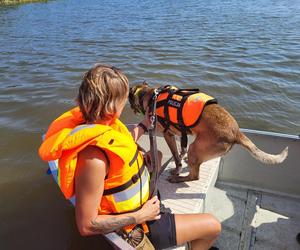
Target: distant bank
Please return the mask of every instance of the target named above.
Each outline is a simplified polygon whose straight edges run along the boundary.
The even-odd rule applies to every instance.
[[[3,4],[15,4],[22,3],[37,2],[48,2],[45,0],[44,1],[38,0],[0,0],[0,5]]]

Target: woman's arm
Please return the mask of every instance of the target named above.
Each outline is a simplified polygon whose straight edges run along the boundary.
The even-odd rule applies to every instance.
[[[136,126],[130,131],[135,142],[139,140],[138,139],[146,132],[145,129],[139,124],[143,124],[147,129],[149,127],[145,125],[143,121]]]
[[[105,234],[116,230],[128,225],[135,224],[139,224],[151,220],[159,219],[159,200],[155,197],[145,203],[141,209],[135,212],[118,215],[98,215],[98,208],[103,194],[104,186],[104,181],[108,164],[104,155],[97,147],[89,146],[79,154],[78,159],[75,181],[75,190],[76,200],[75,211],[77,227],[81,235]]]
[[[145,116],[143,120],[136,126],[130,131],[135,141],[136,142],[141,136],[142,135],[146,132],[148,132],[148,128],[150,127],[149,113],[148,108],[147,108]]]

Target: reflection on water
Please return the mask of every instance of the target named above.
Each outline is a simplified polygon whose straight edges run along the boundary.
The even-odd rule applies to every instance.
[[[53,182],[45,173],[46,165],[38,159],[37,151],[42,135],[53,118],[74,105],[74,98],[83,72],[96,62],[110,63],[124,70],[133,84],[145,80],[153,84],[174,84],[180,87],[197,87],[218,99],[221,104],[234,115],[241,127],[295,134],[299,134],[300,111],[300,1],[284,1],[262,0],[257,2],[232,0],[198,1],[194,0],[180,1],[121,1],[67,0],[12,6],[0,6],[0,42],[1,46],[0,75],[0,135],[2,139],[0,143],[0,190],[1,194],[0,225],[0,243],[7,249],[15,249],[20,246],[27,246],[32,249],[47,245],[51,249],[64,249],[81,245],[73,221],[73,209],[69,207]],[[126,122],[135,122],[139,120],[127,106],[122,119]],[[12,240],[14,234],[18,240]]]

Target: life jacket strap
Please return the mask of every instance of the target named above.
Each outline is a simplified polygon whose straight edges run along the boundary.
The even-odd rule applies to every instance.
[[[145,169],[145,165],[144,163],[137,173],[133,175],[131,179],[125,183],[119,186],[113,188],[107,189],[104,190],[103,195],[109,195],[117,193],[125,190],[138,181],[138,180]]]
[[[139,152],[138,147],[135,153],[135,154],[132,159],[129,163],[129,166],[132,166],[137,159],[138,157]]]

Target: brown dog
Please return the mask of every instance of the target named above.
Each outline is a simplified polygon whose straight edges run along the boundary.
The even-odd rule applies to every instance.
[[[254,144],[245,134],[241,132],[235,119],[223,108],[215,102],[209,103],[202,106],[203,110],[195,124],[185,131],[195,136],[195,140],[190,145],[188,151],[187,160],[190,171],[188,176],[179,176],[182,167],[181,162],[182,157],[186,152],[186,148],[182,148],[180,156],[179,155],[174,135],[184,135],[183,126],[178,126],[171,122],[166,121],[158,120],[158,129],[163,132],[164,137],[171,151],[175,161],[176,167],[175,171],[173,171],[169,181],[174,182],[191,181],[199,178],[199,170],[201,163],[225,154],[231,149],[234,144],[239,144],[247,149],[253,157],[265,164],[277,164],[284,161],[288,154],[288,146],[280,154],[276,155],[268,154],[257,148]],[[150,87],[146,82],[130,88],[129,99],[132,108],[135,113],[144,113],[149,106],[155,89]],[[180,105],[170,97],[167,101],[175,107]],[[195,112],[199,113],[197,109],[192,110],[188,110],[188,116]],[[178,89],[174,87],[173,95]],[[169,125],[165,127],[165,122]],[[166,116],[168,120],[171,117]]]

